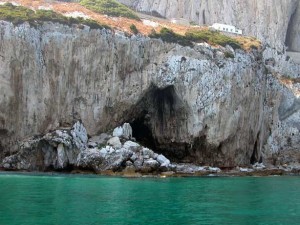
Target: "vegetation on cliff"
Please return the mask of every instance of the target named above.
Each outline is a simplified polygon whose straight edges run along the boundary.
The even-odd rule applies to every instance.
[[[16,6],[10,3],[5,4],[0,6],[0,20],[4,20],[9,21],[16,25],[27,22],[31,25],[35,26],[43,22],[55,22],[67,25],[75,25],[73,24],[82,25],[86,25],[93,29],[97,29],[108,28],[108,26],[100,24],[94,20],[79,18],[66,17],[61,14],[55,12],[51,10],[37,10],[35,11],[25,7],[21,6]]]
[[[159,33],[158,33],[153,30],[153,31],[149,36],[149,37],[154,38],[158,38],[166,42],[171,43],[175,43],[179,44],[183,46],[193,46],[193,44],[187,37],[176,33],[172,30],[167,28],[162,28]]]
[[[230,45],[232,48],[236,49],[241,48],[241,46],[239,42],[233,38],[225,35],[217,31],[205,30],[191,30],[186,33],[185,36],[188,40],[190,40],[194,42],[202,42],[204,41],[210,44],[215,45],[219,45],[225,47],[226,45]]]
[[[81,0],[79,3],[85,7],[98,13],[105,14],[110,16],[119,17],[125,17],[131,19],[140,20],[140,18],[130,9],[126,6],[114,0]]]
[[[170,29],[166,28],[162,28],[159,33],[153,32],[149,36],[149,37],[154,38],[159,38],[166,42],[175,43],[185,46],[193,46],[193,42],[206,42],[213,45],[217,45],[224,46],[229,45],[235,49],[241,48],[241,47],[240,43],[236,40],[228,36],[224,35],[219,32],[206,30],[194,30],[188,31],[185,35],[181,35],[177,34],[173,31]]]

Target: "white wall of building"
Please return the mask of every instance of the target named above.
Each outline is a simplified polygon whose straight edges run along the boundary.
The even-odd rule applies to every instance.
[[[215,29],[215,30],[219,30],[219,31],[232,33],[242,35],[242,31],[241,29],[237,29],[235,26],[229,25],[224,24],[214,23],[211,27]]]

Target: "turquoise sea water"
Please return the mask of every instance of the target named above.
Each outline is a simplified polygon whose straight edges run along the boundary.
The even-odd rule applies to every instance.
[[[272,225],[283,224],[300,224],[300,177],[256,177],[208,178],[145,178],[133,179],[109,177],[68,175],[29,175],[5,173],[0,173],[0,225],[35,225],[46,224],[65,225],[140,224],[184,224],[245,224],[250,225],[259,224],[263,225],[268,224]]]

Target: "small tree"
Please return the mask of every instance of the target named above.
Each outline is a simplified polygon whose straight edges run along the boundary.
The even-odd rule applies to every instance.
[[[133,24],[130,25],[130,31],[131,29],[132,33],[137,34],[140,32],[138,31],[137,27]]]

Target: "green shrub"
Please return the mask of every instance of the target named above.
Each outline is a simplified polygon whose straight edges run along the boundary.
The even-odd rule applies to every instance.
[[[55,22],[71,26],[75,24],[81,25],[79,24],[90,26],[91,29],[96,29],[109,28],[108,26],[99,24],[99,23],[93,20],[80,18],[65,17],[63,15],[50,10],[38,10],[34,11],[25,7],[21,6],[16,6],[9,3],[4,4],[0,6],[0,20],[4,20],[9,21],[16,25],[27,22],[31,25],[35,26],[44,22]]]
[[[234,39],[228,36],[224,35],[217,31],[203,30],[196,30],[194,31],[190,31],[185,34],[186,38],[192,41],[197,42],[203,42],[201,41],[207,42],[211,44],[220,45],[224,47],[229,44],[232,48],[236,49],[241,48],[241,45]]]
[[[134,34],[138,34],[139,32],[135,25],[133,24],[130,25],[130,29]]]
[[[172,43],[176,43],[181,45],[184,46],[193,46],[193,43],[184,36],[174,33],[174,31],[170,29],[166,28],[162,28],[160,31],[160,33],[156,33],[154,30],[149,36],[149,37],[154,38],[158,38],[166,42]]]
[[[138,16],[130,9],[126,6],[120,3],[115,0],[81,0],[80,3],[80,4],[89,9],[99,13],[106,14],[110,16],[119,17],[124,17],[137,20],[140,20]]]
[[[225,52],[224,55],[226,58],[234,58],[234,55],[233,54],[229,52]]]

